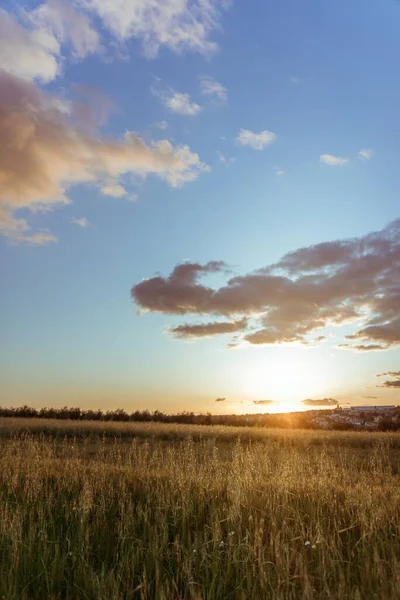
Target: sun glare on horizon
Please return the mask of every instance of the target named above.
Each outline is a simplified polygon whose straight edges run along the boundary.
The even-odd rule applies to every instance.
[[[290,361],[286,355],[264,361],[246,369],[242,379],[242,385],[243,393],[257,403],[255,404],[267,412],[288,412],[305,408],[301,403],[304,399],[321,395],[326,392],[326,381],[324,372],[316,368],[311,359],[297,359]],[[261,404],[260,400],[272,400],[271,404]]]

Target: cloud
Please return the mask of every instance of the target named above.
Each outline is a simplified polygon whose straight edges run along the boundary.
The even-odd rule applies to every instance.
[[[220,398],[216,398],[215,401],[216,402],[222,402],[226,401],[226,398],[222,397],[218,397]]]
[[[278,178],[282,178],[286,173],[285,171],[277,167],[273,167],[274,172],[275,170],[276,175]]]
[[[207,76],[203,76],[200,81],[200,90],[202,95],[215,99],[222,103],[227,103],[227,89],[223,85],[212,78]]]
[[[220,162],[227,165],[232,163],[235,162],[235,158],[226,156],[221,152],[218,149],[217,151],[217,155]]]
[[[165,120],[164,120],[154,123],[154,126],[164,131],[168,128],[168,122]]]
[[[340,167],[349,164],[350,160],[347,158],[336,156],[329,154],[324,154],[320,156],[320,162],[323,164],[333,167]]]
[[[25,79],[34,79],[44,82],[51,82],[60,72],[62,61],[62,47],[69,49],[73,57],[81,59],[99,50],[100,40],[98,33],[93,29],[87,16],[82,12],[78,13],[69,3],[65,3],[60,0],[49,0],[30,12],[21,12],[23,19],[23,24],[14,16],[0,8],[0,64],[3,70]]]
[[[265,130],[257,134],[246,129],[241,129],[236,139],[237,144],[243,146],[248,146],[256,150],[262,150],[269,145],[273,143],[277,140],[276,134],[267,130]]]
[[[374,154],[374,151],[371,149],[363,149],[359,151],[359,155],[358,156],[363,159],[368,160],[372,158]]]
[[[390,372],[387,372],[376,375],[376,377],[389,377],[392,379],[384,381],[382,385],[376,386],[378,387],[382,387],[392,389],[400,389],[400,371],[394,371]]]
[[[258,405],[269,405],[274,403],[274,401],[272,400],[255,400],[254,399],[253,404]]]
[[[239,331],[241,331],[247,327],[247,319],[245,318],[235,321],[209,322],[211,323],[188,325],[190,324],[184,324],[173,328],[169,328],[167,332],[180,339],[186,339],[207,337],[211,337],[218,335],[233,333]]]
[[[201,111],[201,107],[196,103],[191,101],[191,96],[187,93],[173,92],[172,90],[167,94],[161,94],[160,96],[164,104],[167,108],[173,112],[181,115],[190,116],[195,116]]]
[[[345,349],[362,352],[387,350],[390,346],[379,344],[352,344],[344,343],[338,345],[337,348],[341,349]]]
[[[155,58],[159,51],[160,47],[164,46],[177,53],[188,50],[207,55],[213,54],[218,48],[217,43],[209,39],[212,31],[220,29],[221,9],[228,8],[228,2],[222,2],[218,0],[188,0],[184,2],[173,0],[121,0],[117,2],[113,0],[85,0],[84,6],[102,20],[103,24],[117,40],[123,42],[135,37],[141,41],[146,57]]]
[[[296,76],[291,76],[289,79],[289,81],[293,84],[297,85],[301,83],[302,79]]]
[[[367,395],[365,396],[361,396],[362,399],[378,399],[378,397],[376,396]]]
[[[73,107],[66,111],[65,106],[59,99],[40,90],[32,83],[0,70],[0,138],[2,148],[7,150],[0,153],[0,233],[16,240],[29,242],[29,226],[26,220],[15,216],[18,211],[24,209],[37,210],[50,209],[69,202],[67,193],[70,186],[82,183],[93,183],[101,187],[111,180],[117,184],[119,177],[128,173],[135,173],[144,176],[153,174],[168,182],[174,188],[197,178],[200,173],[209,169],[188,146],[173,146],[165,139],[148,145],[134,132],[126,132],[122,139],[104,138],[98,133],[77,120],[79,114]]]
[[[338,405],[338,401],[332,398],[324,398],[322,399],[306,399],[302,401],[303,404],[307,406],[336,406]]]
[[[71,220],[71,222],[75,224],[81,228],[85,228],[88,227],[89,224],[85,216],[80,218],[73,217]]]
[[[102,185],[100,189],[103,194],[106,195],[118,198],[121,197],[126,196],[127,192],[123,186],[116,181],[110,181],[106,182]]]
[[[309,335],[326,327],[346,324],[353,329],[345,336],[344,344],[354,350],[390,349],[400,345],[400,218],[381,230],[356,238],[325,242],[288,253],[279,261],[247,274],[233,276],[219,287],[213,288],[201,281],[207,274],[229,272],[226,263],[214,261],[206,264],[192,263],[177,265],[168,277],[159,275],[136,284],[132,289],[132,297],[142,311],[179,315],[207,315],[220,316],[237,321],[245,319],[240,341],[251,344],[309,343]],[[355,339],[359,344],[351,345]]]

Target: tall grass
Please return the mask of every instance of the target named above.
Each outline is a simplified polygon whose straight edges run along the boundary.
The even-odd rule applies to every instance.
[[[195,429],[196,440],[187,433],[166,441],[162,430],[147,439],[136,437],[111,438],[101,435],[67,437],[18,432],[6,437],[3,422],[0,465],[0,597],[6,600],[81,599],[117,600],[131,598],[141,600],[287,599],[387,600],[400,598],[400,533],[399,438],[394,435],[335,435],[313,432],[255,432],[255,439],[225,438],[223,430],[205,428],[202,435]]]

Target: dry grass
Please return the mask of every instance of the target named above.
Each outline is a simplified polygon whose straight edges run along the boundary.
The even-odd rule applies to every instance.
[[[0,569],[0,597],[7,600],[80,599],[124,600],[130,598],[141,600],[289,599],[388,600],[400,598],[400,488],[399,481],[400,435],[261,430],[157,424],[139,424],[40,422],[3,419],[0,423],[2,450],[0,458]]]

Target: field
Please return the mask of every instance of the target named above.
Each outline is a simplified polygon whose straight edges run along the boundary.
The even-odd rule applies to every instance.
[[[388,600],[400,598],[400,434],[390,433],[348,433],[152,424],[68,422],[0,418],[0,598],[7,600],[83,599],[95,600],[207,600],[288,599]]]

